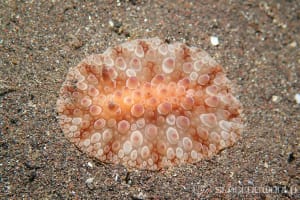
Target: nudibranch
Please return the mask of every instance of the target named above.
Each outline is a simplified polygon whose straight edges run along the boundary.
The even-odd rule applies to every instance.
[[[81,150],[103,162],[121,164],[128,168],[156,170],[165,167],[186,163],[194,163],[202,159],[209,158],[221,150],[234,144],[241,135],[243,125],[241,117],[241,105],[238,99],[233,96],[231,83],[224,73],[224,69],[202,49],[191,47],[179,42],[168,44],[157,38],[139,39],[127,42],[108,49],[103,53],[88,56],[75,67],[70,69],[60,91],[57,107],[59,123],[66,137]]]

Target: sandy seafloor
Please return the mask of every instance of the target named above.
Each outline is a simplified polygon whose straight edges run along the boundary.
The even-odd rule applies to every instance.
[[[193,1],[141,1],[137,0],[101,1],[80,1],[38,0],[24,1],[0,0],[0,7],[0,199],[214,199],[300,199],[300,161],[300,106],[294,99],[295,94],[300,93],[300,0],[252,1],[219,0]],[[55,106],[59,90],[69,68],[91,53],[101,53],[108,47],[128,40],[148,37],[158,37],[168,42],[179,41],[205,49],[214,58],[224,66],[228,76],[236,86],[236,95],[242,103],[245,126],[243,136],[236,145],[223,151],[209,160],[205,160],[198,163],[174,167],[156,172],[146,171],[128,171],[124,167],[104,164],[86,156],[65,138],[57,122]],[[211,35],[219,38],[219,46],[213,46],[210,40]]]

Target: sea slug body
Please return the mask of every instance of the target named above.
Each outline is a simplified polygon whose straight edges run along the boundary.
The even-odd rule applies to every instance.
[[[104,162],[113,163],[119,163],[129,168],[147,169],[154,170],[183,163],[193,163],[216,154],[221,150],[234,144],[240,136],[242,131],[241,104],[233,95],[230,80],[227,79],[223,68],[217,63],[203,50],[180,43],[167,44],[156,38],[140,39],[127,42],[106,50],[103,54],[91,55],[69,70],[67,77],[62,86],[57,104],[60,125],[66,137],[84,152]]]

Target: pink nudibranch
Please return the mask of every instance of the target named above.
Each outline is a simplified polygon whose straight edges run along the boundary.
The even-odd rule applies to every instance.
[[[75,67],[70,69],[60,91],[60,96],[57,102],[57,108],[59,115],[59,123],[66,137],[84,152],[104,162],[113,163],[119,163],[129,168],[147,169],[154,170],[183,163],[193,163],[216,154],[221,150],[234,144],[240,136],[242,131],[241,104],[232,94],[230,81],[226,77],[223,68],[217,63],[203,50],[180,43],[167,44],[156,38],[140,39],[127,42],[106,50],[103,54],[91,55],[86,58]]]

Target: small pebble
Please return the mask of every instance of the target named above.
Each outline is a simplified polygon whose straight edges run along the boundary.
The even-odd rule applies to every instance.
[[[110,19],[109,22],[108,22],[110,27],[114,27],[114,23],[113,20]]]
[[[115,178],[116,183],[119,179],[119,174],[116,174],[115,177]]]
[[[210,39],[212,45],[214,46],[218,46],[219,45],[219,41],[218,37],[214,36],[211,36]]]
[[[297,42],[295,41],[291,42],[289,45],[290,47],[295,48],[297,46]]]
[[[248,184],[252,186],[254,185],[254,182],[252,180],[248,180]]]
[[[88,162],[87,165],[91,168],[93,168],[93,164],[90,162]]]
[[[297,104],[300,104],[300,94],[298,94],[300,93],[296,94],[294,98],[295,98]]]
[[[87,184],[91,184],[93,182],[94,178],[89,178],[84,182]]]
[[[276,103],[279,102],[280,99],[279,96],[273,95],[272,97],[272,101]]]
[[[265,161],[264,166],[265,168],[269,168],[268,162],[267,164]]]

